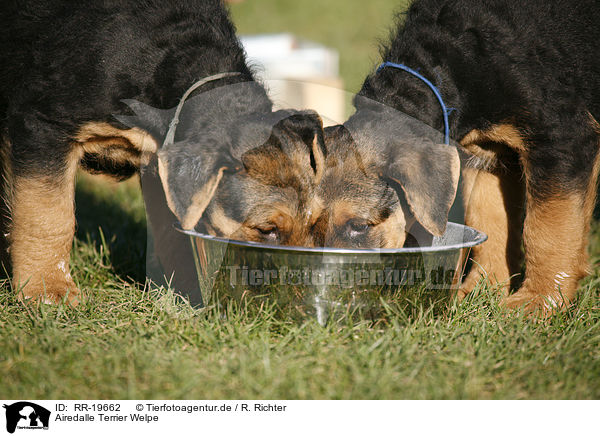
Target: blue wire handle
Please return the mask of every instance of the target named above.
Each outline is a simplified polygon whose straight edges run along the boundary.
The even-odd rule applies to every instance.
[[[443,114],[444,126],[444,141],[446,145],[449,145],[449,133],[448,110],[439,91],[437,87],[426,78],[416,71],[402,64],[395,63],[387,61],[382,63],[376,70],[377,73],[386,67],[391,67],[403,70],[415,76],[423,81],[433,91],[439,102],[442,109]]]

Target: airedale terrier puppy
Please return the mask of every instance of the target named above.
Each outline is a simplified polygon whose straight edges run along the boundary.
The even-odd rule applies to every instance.
[[[464,155],[462,170],[465,223],[487,233],[489,240],[472,251],[473,267],[460,289],[460,298],[469,293],[483,275],[500,284],[507,306],[548,313],[567,304],[575,297],[578,283],[588,270],[588,236],[595,200],[599,166],[600,62],[597,51],[600,34],[600,2],[583,0],[567,3],[555,0],[516,1],[512,0],[417,0],[410,6],[388,45],[382,50],[383,65],[367,77],[355,101],[356,113],[342,126],[326,131],[331,170],[324,176],[338,178],[336,182],[361,188],[334,193],[345,201],[328,200],[330,216],[337,216],[341,237],[332,243],[355,246],[384,246],[402,243],[405,227],[415,222],[434,234],[443,232],[459,179],[458,153],[428,144],[402,140],[402,135],[384,135],[382,131],[394,132],[393,120],[378,104],[403,112],[441,131],[447,115],[450,136],[460,143],[459,152]],[[511,278],[517,291],[509,296]],[[523,260],[526,272],[518,284]]]
[[[135,173],[142,164],[147,164],[145,185],[153,192],[146,206],[155,239],[162,251],[164,272],[169,277],[177,267],[194,271],[178,247],[190,245],[186,236],[177,233],[172,227],[177,218],[185,229],[193,228],[222,236],[284,244],[313,245],[309,229],[313,191],[323,173],[324,153],[322,122],[314,112],[274,111],[264,88],[255,81],[227,12],[220,0],[111,0],[79,3],[66,0],[5,0],[0,7],[0,103],[5,210],[10,222],[5,228],[14,284],[24,298],[54,302],[66,298],[76,304],[80,293],[70,273],[69,260],[75,227],[74,202],[75,171],[79,168],[125,178]],[[169,129],[174,107],[187,98],[191,104],[184,104],[178,129]],[[128,115],[135,125],[124,124],[112,114]],[[207,95],[206,99],[194,105],[191,100]],[[173,137],[163,146],[168,131]]]

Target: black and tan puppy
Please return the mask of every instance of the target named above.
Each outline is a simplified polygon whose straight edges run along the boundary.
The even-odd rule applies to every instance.
[[[6,210],[11,221],[6,229],[14,282],[26,298],[56,302],[66,296],[75,304],[80,293],[69,272],[69,258],[74,232],[74,184],[77,167],[125,178],[135,173],[141,164],[147,164],[143,183],[150,193],[147,211],[160,247],[177,247],[183,238],[171,229],[176,216],[186,229],[198,227],[216,234],[258,241],[312,245],[306,226],[310,221],[312,192],[323,172],[323,140],[321,120],[311,112],[274,112],[264,89],[254,81],[227,13],[220,0],[114,0],[80,3],[63,0],[6,0],[0,7],[0,106]],[[184,104],[173,142],[161,148],[175,106],[190,87],[204,78],[209,78]],[[130,115],[118,122],[112,114]],[[198,104],[193,100],[205,94],[209,96]],[[168,275],[176,265],[163,265]],[[175,255],[173,262],[186,257]]]
[[[460,292],[461,297],[470,292],[482,274],[501,284],[508,307],[524,306],[529,310],[547,312],[566,305],[575,296],[578,283],[588,269],[587,240],[596,192],[600,124],[600,61],[597,55],[597,43],[600,37],[600,3],[589,0],[571,2],[496,0],[418,0],[412,4],[388,46],[383,51],[383,60],[408,66],[436,84],[447,106],[457,109],[449,114],[450,134],[469,155],[463,167],[466,223],[489,234],[489,241],[473,250],[474,266]],[[444,128],[441,105],[424,81],[400,68],[385,67],[367,77],[355,103],[357,113],[343,126],[329,131],[329,142],[338,142],[334,149],[352,149],[359,158],[344,161],[336,171],[339,175],[355,174],[354,185],[379,187],[352,195],[344,193],[344,224],[353,237],[340,243],[363,246],[362,241],[382,247],[395,239],[394,233],[377,230],[387,225],[403,230],[406,219],[388,205],[404,203],[406,211],[432,233],[440,233],[456,184],[455,157],[439,155],[448,162],[428,162],[414,158],[411,145],[393,137],[382,140],[377,137],[378,119],[385,124],[386,117],[373,100],[410,115],[437,129]],[[520,246],[524,245],[525,276],[517,292],[509,296],[510,278],[519,274],[523,259]],[[386,200],[377,203],[377,195]],[[450,173],[454,183],[447,182]]]
[[[351,118],[342,126],[336,126],[325,129],[327,151],[326,170],[318,191],[320,197],[326,200],[314,230],[314,240],[325,246],[366,248],[370,247],[389,248],[398,248],[409,242],[424,245],[428,234],[440,235],[444,232],[450,207],[455,198],[460,170],[460,162],[456,147],[439,144],[439,133],[417,121],[383,105],[371,101],[371,109]]]

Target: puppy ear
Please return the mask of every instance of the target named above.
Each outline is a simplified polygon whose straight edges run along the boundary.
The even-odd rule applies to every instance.
[[[460,173],[460,160],[456,147],[443,144],[438,144],[422,140],[419,144],[418,149],[411,147],[407,148],[405,144],[398,147],[391,146],[388,152],[387,162],[382,175],[398,183],[415,218],[428,232],[438,236],[442,235],[445,231],[450,208],[455,199]]]
[[[309,153],[310,165],[314,172],[315,183],[319,183],[325,171],[325,160],[326,150],[324,141],[323,124],[322,120],[316,112],[312,111],[304,111],[285,120],[286,128],[298,134],[303,142],[307,145]]]
[[[261,145],[245,151],[241,157],[242,163],[251,176],[268,184],[279,185],[284,184],[293,185],[292,178],[304,178],[308,175],[314,184],[318,184],[325,172],[325,145],[321,118],[313,111],[292,112],[285,111],[286,116],[278,121],[272,128],[269,138]]]
[[[188,230],[193,229],[202,216],[205,210],[214,196],[225,170],[232,166],[219,155],[212,153],[208,150],[198,153],[193,152],[194,148],[176,147],[177,143],[171,146],[167,146],[158,152],[158,172],[169,207],[178,219],[183,229]]]
[[[299,149],[298,147],[302,142],[307,148],[301,151],[303,155],[308,157],[308,162],[314,174],[315,183],[320,182],[325,170],[325,146],[322,120],[316,112],[308,110],[295,113],[279,122],[273,129],[273,133],[277,135],[281,132],[287,135],[293,141],[280,141],[284,152],[289,156],[293,156]]]

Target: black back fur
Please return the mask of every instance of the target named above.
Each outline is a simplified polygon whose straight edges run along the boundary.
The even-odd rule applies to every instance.
[[[600,3],[593,0],[580,0],[573,2],[546,0],[519,1],[515,0],[416,0],[401,19],[405,21],[400,25],[382,54],[384,60],[402,63],[420,72],[439,87],[447,106],[457,109],[450,115],[451,135],[458,140],[473,129],[483,129],[497,123],[509,121],[519,128],[532,146],[530,152],[532,188],[542,197],[558,189],[580,189],[589,177],[597,150],[597,135],[590,126],[588,112],[600,119],[600,59],[597,55],[597,46],[600,39]],[[366,79],[360,94],[403,111],[441,130],[443,121],[440,106],[429,88],[414,76],[394,68],[386,68]],[[369,104],[357,100],[358,110]]]
[[[244,54],[226,10],[220,0],[170,0],[167,5],[161,0],[130,1],[126,0],[104,0],[96,2],[30,0],[24,1],[6,0],[0,8],[0,99],[4,127],[13,141],[13,153],[16,166],[15,171],[49,173],[61,166],[72,135],[86,121],[104,121],[118,125],[111,115],[126,112],[121,99],[134,99],[156,108],[166,109],[175,106],[187,88],[200,79],[222,71],[242,72],[241,76],[224,79],[204,86],[203,91],[230,83],[252,80],[252,75],[245,62]],[[131,175],[135,167],[101,168],[105,162],[97,162],[90,157],[83,163],[92,169],[110,171],[124,176]],[[252,103],[256,109],[270,109],[271,103],[265,95]],[[45,130],[36,127],[37,134],[32,137],[31,125],[49,126]]]

